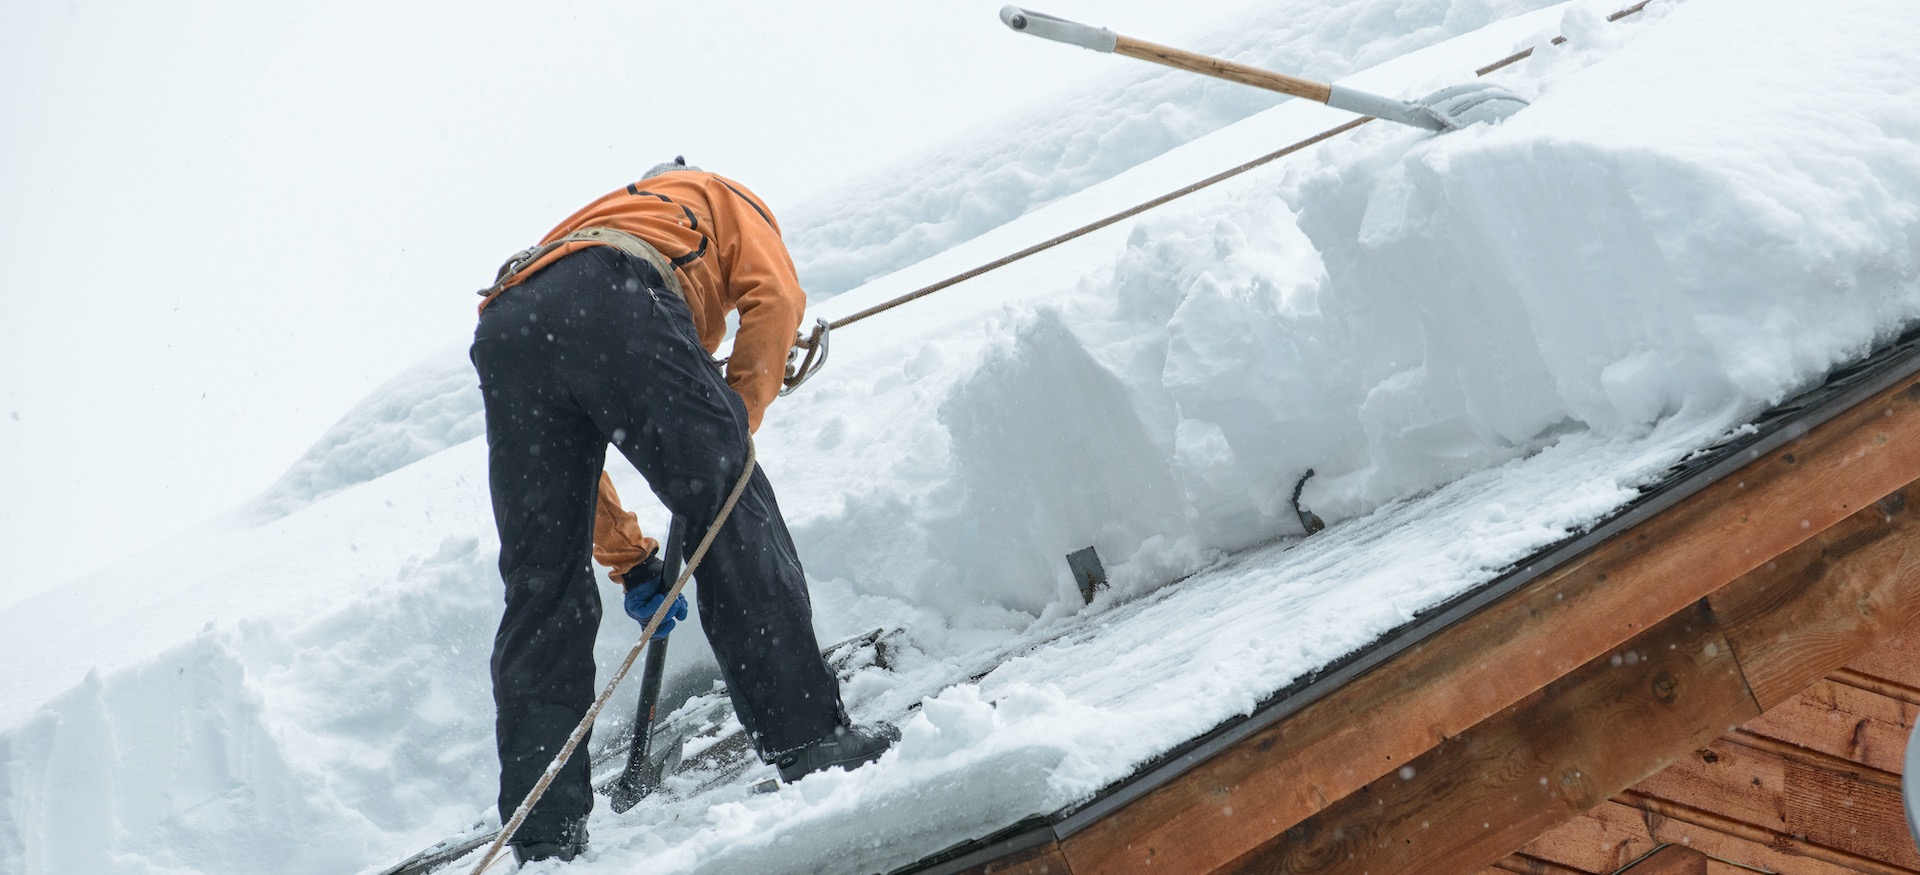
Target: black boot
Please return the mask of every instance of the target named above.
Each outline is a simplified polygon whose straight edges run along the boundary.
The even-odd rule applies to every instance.
[[[836,767],[851,770],[879,758],[901,735],[898,729],[890,723],[878,722],[868,725],[836,728],[831,734],[794,750],[778,755],[774,759],[783,782],[792,784],[808,774]]]
[[[515,841],[510,845],[517,864],[523,866],[530,862],[549,859],[557,859],[569,863],[585,850],[587,843],[587,832],[583,821],[575,821],[563,828],[563,836],[557,840],[543,840]]]

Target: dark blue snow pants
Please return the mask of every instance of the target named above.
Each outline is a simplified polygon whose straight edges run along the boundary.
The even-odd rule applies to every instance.
[[[666,288],[650,265],[609,246],[594,246],[564,257],[497,298],[482,312],[471,353],[485,401],[491,496],[501,545],[499,563],[507,602],[491,656],[501,777],[499,807],[503,821],[517,808],[597,695],[593,645],[602,610],[590,552],[598,481],[610,443],[638,469],[663,505],[687,522],[687,553],[707,531],[743,469],[749,432],[744,405],[701,346],[686,303]],[[836,679],[818,653],[805,578],[769,483],[758,469],[696,573],[699,614],[738,713],[763,756],[799,747],[846,723]],[[566,765],[517,835],[516,841],[557,841],[593,807],[584,747]]]

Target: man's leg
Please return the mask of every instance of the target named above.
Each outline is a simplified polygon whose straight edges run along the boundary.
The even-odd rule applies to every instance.
[[[482,317],[472,352],[486,407],[491,496],[501,543],[500,568],[505,585],[505,610],[496,636],[492,663],[501,777],[499,809],[503,822],[519,806],[583,716],[594,697],[593,645],[602,609],[589,553],[597,482],[607,442],[565,390],[562,359],[579,360],[579,340],[552,316],[571,295],[570,285],[588,280],[565,258],[488,307]],[[515,837],[516,844],[571,841],[579,838],[593,801],[584,745],[561,771]]]
[[[619,259],[635,284],[608,304],[622,309],[622,318],[607,320],[609,365],[573,385],[584,407],[618,450],[638,468],[663,504],[688,522],[686,551],[695,549],[738,480],[744,465],[748,435],[744,406],[699,345],[685,303],[666,289],[646,287],[652,271],[616,251],[602,247],[610,259]],[[758,469],[696,572],[702,621],[742,721],[764,755],[793,749],[828,735],[846,722],[836,678],[819,655],[804,575],[767,478]]]

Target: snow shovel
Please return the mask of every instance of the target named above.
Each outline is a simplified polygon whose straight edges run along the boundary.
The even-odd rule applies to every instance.
[[[1123,36],[1104,28],[1094,27],[1009,5],[1001,9],[999,18],[1013,30],[1106,53],[1113,53],[1320,102],[1336,108],[1438,132],[1453,131],[1473,123],[1499,121],[1529,104],[1526,100],[1505,89],[1486,83],[1468,83],[1444,88],[1419,101],[1404,101],[1336,85],[1307,80]]]
[[[653,761],[651,747],[655,714],[663,682],[667,638],[649,642],[635,721],[633,741],[624,771],[607,789],[611,806],[616,813],[624,813],[659,786],[662,779],[661,770],[665,760]],[[663,551],[664,579],[671,581],[678,578],[680,549],[684,526],[682,519],[676,514],[671,519],[667,540],[660,547]]]

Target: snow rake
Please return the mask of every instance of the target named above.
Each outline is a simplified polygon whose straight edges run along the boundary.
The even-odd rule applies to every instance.
[[[1001,8],[1000,20],[1016,31],[1101,52],[1125,56],[1320,102],[1332,107],[1437,132],[1453,131],[1474,123],[1499,121],[1528,105],[1528,101],[1508,90],[1489,83],[1466,83],[1442,89],[1418,101],[1404,101],[1342,86],[1308,80],[1124,36],[1104,28],[1098,28],[1011,5]]]

